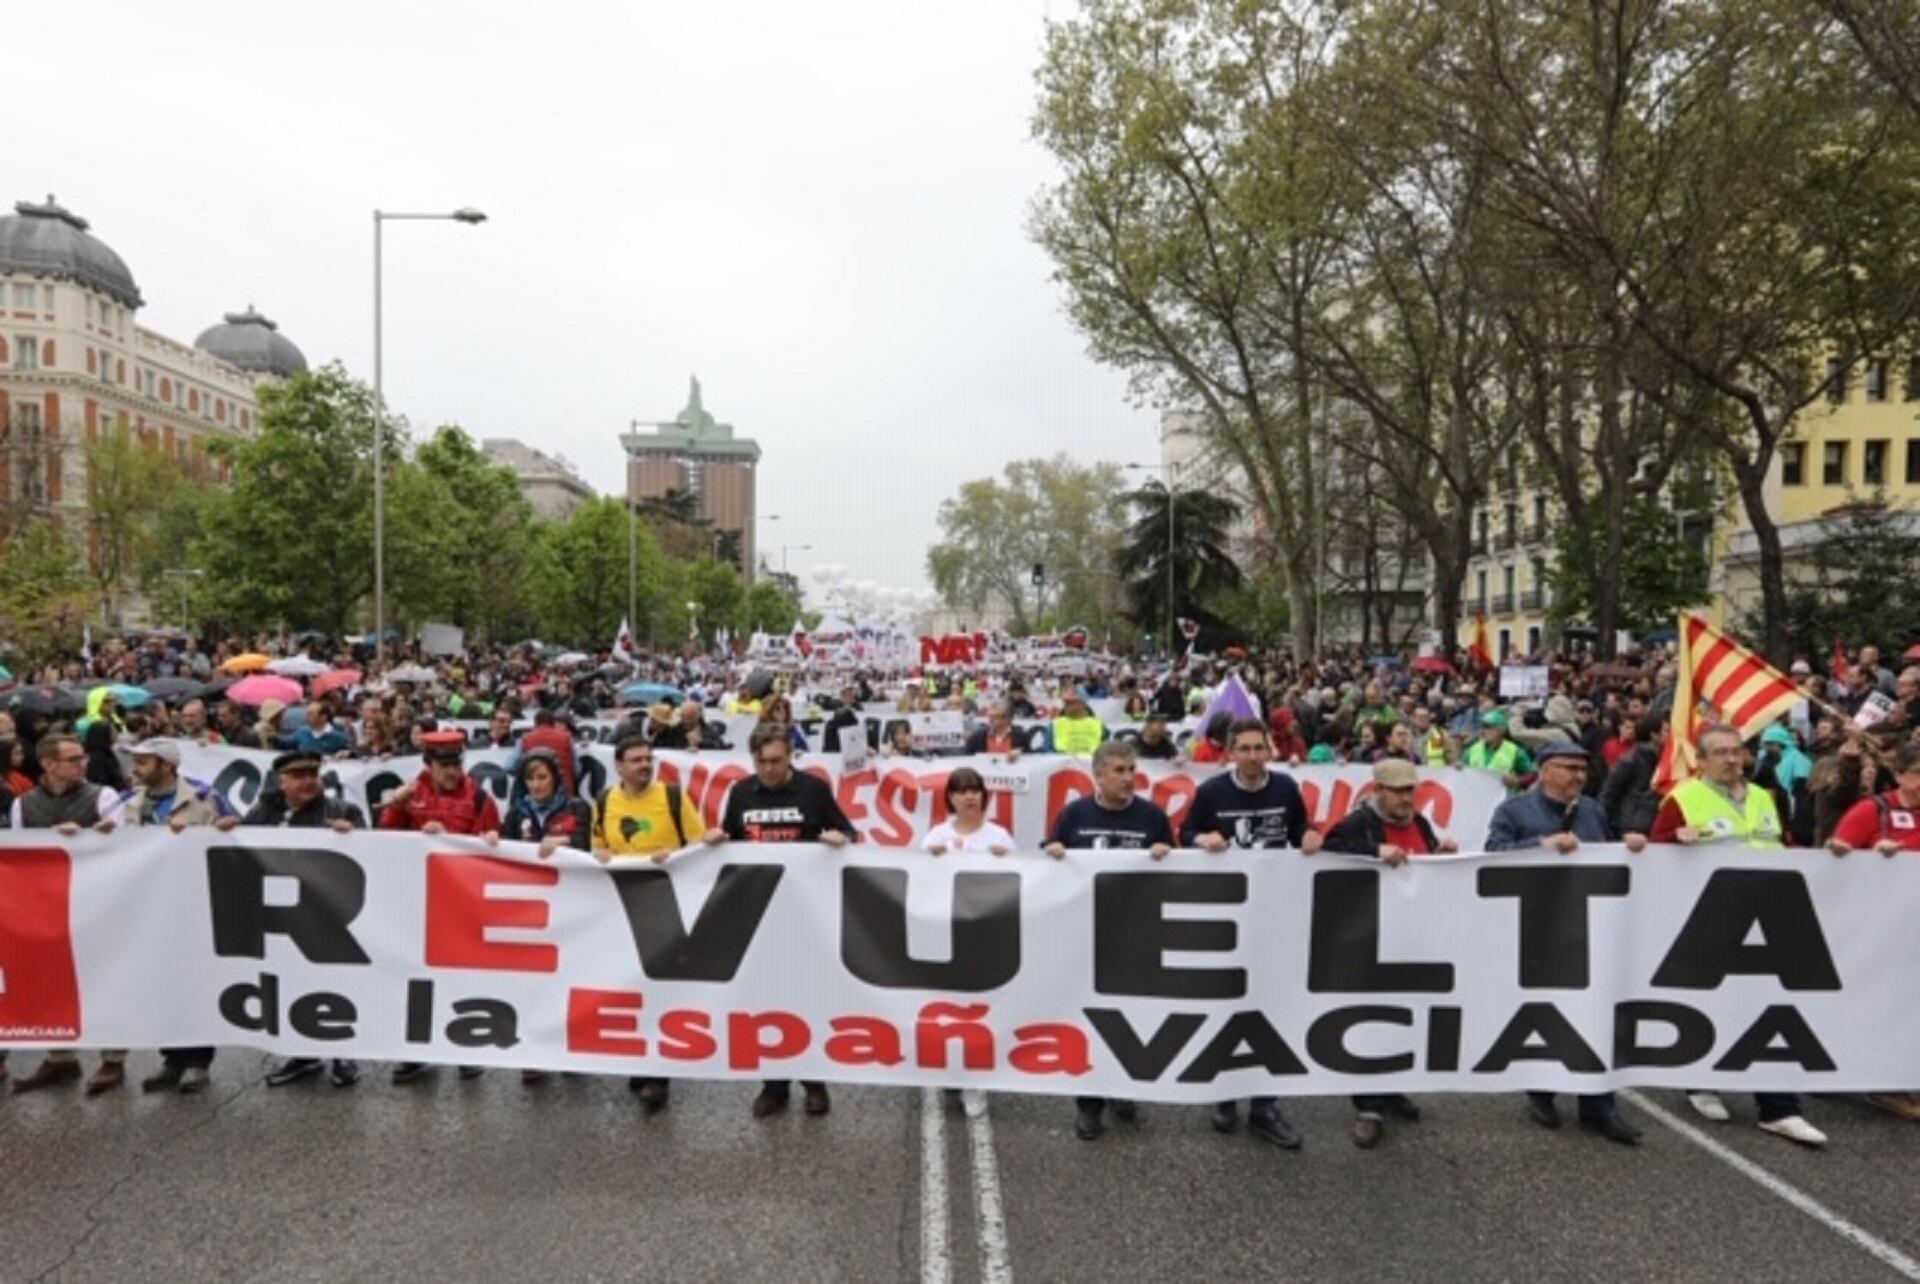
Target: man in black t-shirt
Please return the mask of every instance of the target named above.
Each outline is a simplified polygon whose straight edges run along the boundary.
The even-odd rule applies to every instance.
[[[1288,774],[1270,771],[1273,751],[1266,725],[1256,718],[1238,719],[1229,727],[1227,739],[1233,769],[1209,778],[1198,787],[1181,831],[1182,845],[1218,853],[1233,848],[1252,849],[1301,848],[1308,828],[1307,807],[1298,785]],[[1260,1096],[1249,1099],[1249,1131],[1253,1136],[1289,1150],[1300,1148],[1302,1138],[1281,1111],[1276,1096]],[[1238,1124],[1237,1102],[1216,1103],[1212,1115],[1213,1127],[1224,1134],[1236,1131]]]
[[[1147,715],[1135,745],[1140,759],[1169,761],[1176,760],[1179,753],[1178,746],[1171,733],[1166,715],[1154,710]]]
[[[730,791],[721,825],[707,832],[706,841],[712,845],[729,840],[762,843],[822,843],[837,849],[858,838],[829,787],[816,777],[793,771],[791,734],[785,723],[763,723],[752,731],[748,745],[755,764],[755,777],[737,782]],[[765,1081],[751,1108],[753,1118],[764,1119],[785,1109],[790,1099],[791,1081]],[[830,1098],[825,1083],[803,1082],[807,1115],[824,1115],[830,1108]]]
[[[1092,763],[1096,794],[1070,803],[1057,815],[1044,850],[1058,860],[1070,849],[1148,851],[1154,860],[1164,859],[1175,843],[1168,815],[1158,805],[1134,795],[1137,752],[1131,743],[1109,738],[1095,750]],[[1076,1135],[1083,1140],[1095,1140],[1104,1130],[1103,1116],[1107,1102],[1101,1097],[1076,1097]],[[1137,1104],[1130,1099],[1114,1099],[1114,1114],[1125,1123],[1137,1119]]]

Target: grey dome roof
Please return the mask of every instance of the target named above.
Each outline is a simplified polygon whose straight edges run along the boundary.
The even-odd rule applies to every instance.
[[[287,378],[307,370],[306,359],[296,345],[278,333],[276,324],[249,306],[245,312],[225,314],[223,324],[208,328],[197,337],[193,346],[248,372]]]
[[[14,216],[0,217],[0,272],[23,272],[67,278],[103,293],[129,308],[138,309],[143,302],[137,286],[122,258],[102,242],[88,233],[88,222],[65,209],[50,196],[44,205],[23,201],[16,203]]]

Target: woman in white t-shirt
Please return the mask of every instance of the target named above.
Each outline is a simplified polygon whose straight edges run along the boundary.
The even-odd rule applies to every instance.
[[[949,851],[972,852],[988,852],[997,856],[1013,851],[1014,840],[1005,828],[988,819],[985,814],[989,795],[983,778],[976,769],[961,766],[950,774],[945,787],[945,798],[950,818],[932,828],[927,834],[921,846],[936,857]]]

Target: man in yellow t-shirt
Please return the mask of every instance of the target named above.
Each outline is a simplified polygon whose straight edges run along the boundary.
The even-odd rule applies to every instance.
[[[704,837],[706,828],[699,812],[679,787],[655,779],[654,748],[639,734],[621,738],[614,751],[618,783],[604,790],[594,805],[592,843],[595,858],[603,862],[621,858],[647,858],[657,862]],[[628,1086],[639,1094],[644,1109],[650,1114],[665,1107],[669,1099],[669,1080],[655,1077],[631,1077]]]
[[[657,861],[701,839],[706,829],[699,811],[677,786],[656,780],[653,747],[641,736],[623,737],[614,748],[618,783],[604,791],[594,805],[592,848],[599,858],[646,857]]]

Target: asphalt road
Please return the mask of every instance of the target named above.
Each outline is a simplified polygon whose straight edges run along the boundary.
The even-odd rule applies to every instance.
[[[379,1069],[348,1091],[315,1080],[276,1090],[261,1085],[259,1053],[224,1053],[205,1097],[142,1097],[136,1085],[92,1102],[70,1087],[0,1101],[0,1278],[11,1280],[898,1280],[1594,1279],[1859,1281],[1920,1279],[1920,1129],[1848,1099],[1812,1100],[1808,1115],[1833,1138],[1826,1153],[1804,1151],[1753,1128],[1750,1101],[1733,1099],[1734,1124],[1699,1124],[1674,1092],[1645,1096],[1708,1140],[1705,1147],[1627,1103],[1648,1134],[1637,1150],[1528,1123],[1518,1097],[1426,1097],[1422,1123],[1396,1125],[1371,1153],[1350,1145],[1345,1103],[1315,1098],[1288,1105],[1308,1139],[1299,1154],[1212,1131],[1201,1108],[1152,1107],[1094,1144],[1074,1139],[1069,1101],[999,1095],[953,1110],[915,1090],[839,1089],[831,1116],[750,1120],[747,1084],[680,1083],[671,1110],[647,1119],[620,1079],[573,1077],[525,1087],[507,1071],[461,1083],[450,1070],[400,1089]],[[133,1058],[135,1078],[154,1067],[150,1053]]]

